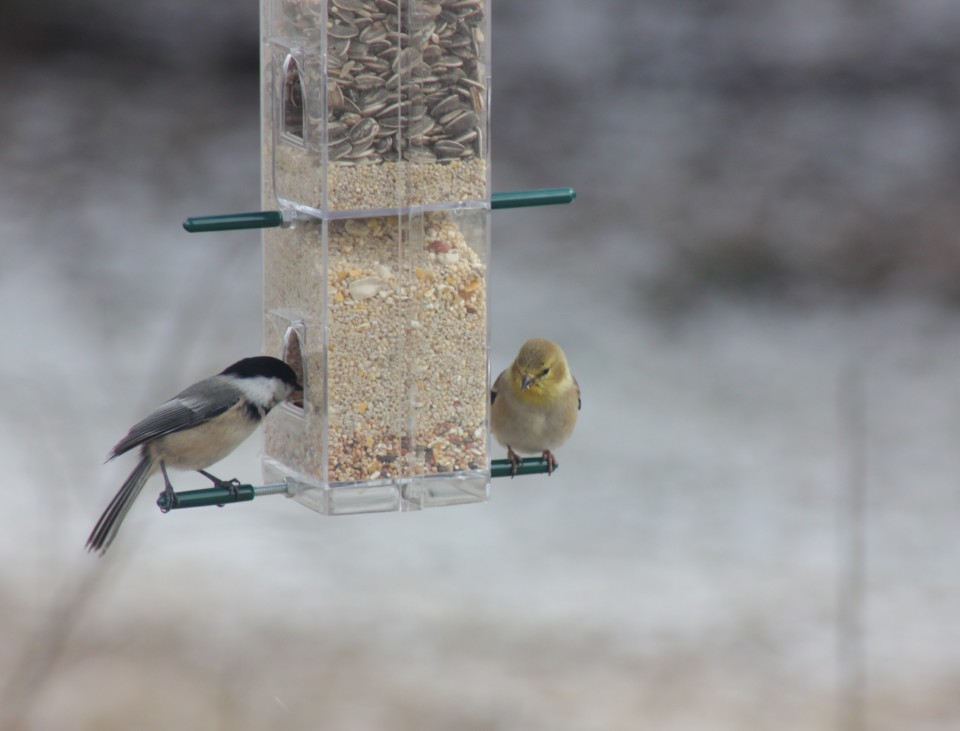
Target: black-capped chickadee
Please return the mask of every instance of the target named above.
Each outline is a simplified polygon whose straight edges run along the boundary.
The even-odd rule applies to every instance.
[[[218,374],[195,383],[163,404],[131,428],[127,435],[111,450],[108,461],[140,445],[141,459],[99,519],[87,541],[87,549],[103,554],[115,538],[121,523],[149,477],[159,468],[163,476],[166,490],[172,500],[173,489],[167,474],[168,467],[199,472],[219,486],[225,483],[204,470],[227,456],[251,434],[271,409],[302,388],[293,369],[283,361],[269,356],[258,356],[240,360]]]

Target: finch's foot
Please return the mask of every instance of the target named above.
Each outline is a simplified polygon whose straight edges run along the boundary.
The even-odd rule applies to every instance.
[[[519,464],[521,459],[517,453],[508,445],[508,451],[507,458],[511,464],[511,478],[515,477],[517,473]]]
[[[547,463],[547,468],[548,476],[552,474],[553,469],[557,466],[557,462],[555,458],[550,450],[544,450],[542,453],[542,457]]]

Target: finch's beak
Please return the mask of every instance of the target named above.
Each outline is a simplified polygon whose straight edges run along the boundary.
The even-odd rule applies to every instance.
[[[524,391],[528,389],[532,385],[536,379],[532,376],[528,374],[523,374],[521,382],[521,390]]]

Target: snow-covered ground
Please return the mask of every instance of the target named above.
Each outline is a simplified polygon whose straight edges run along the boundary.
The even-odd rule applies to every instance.
[[[0,520],[0,726],[29,729],[289,728],[580,731],[636,729],[855,729],[858,692],[870,729],[955,729],[960,722],[960,531],[960,378],[960,319],[954,309],[908,296],[812,300],[710,294],[678,312],[652,309],[645,287],[658,262],[650,246],[593,193],[588,155],[578,150],[570,179],[541,179],[497,146],[495,189],[574,184],[581,196],[573,207],[496,213],[490,289],[493,369],[504,367],[525,337],[542,334],[563,343],[583,391],[584,406],[575,436],[558,454],[562,467],[554,476],[495,481],[490,503],[414,513],[326,518],[284,499],[160,515],[152,482],[105,560],[84,554],[82,542],[132,462],[101,463],[131,422],[175,391],[260,347],[260,256],[257,233],[187,235],[178,224],[189,215],[258,208],[256,83],[146,80],[79,63],[9,75],[2,83],[0,174],[0,458],[6,480]],[[257,482],[259,437],[233,454],[217,472]],[[180,475],[178,489],[204,484],[197,475]],[[562,160],[539,173],[564,176]]]

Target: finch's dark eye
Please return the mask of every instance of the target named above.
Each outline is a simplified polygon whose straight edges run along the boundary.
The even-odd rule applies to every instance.
[[[548,368],[544,368],[539,375],[540,375],[541,378],[546,376],[547,375],[548,375],[550,369]]]

